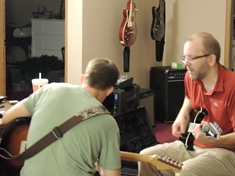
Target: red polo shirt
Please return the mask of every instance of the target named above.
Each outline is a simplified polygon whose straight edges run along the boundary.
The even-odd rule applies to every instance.
[[[213,90],[209,92],[206,91],[201,81],[193,80],[189,77],[188,71],[185,76],[185,95],[189,97],[191,101],[192,107],[195,110],[202,107],[208,111],[208,115],[203,118],[203,121],[208,122],[216,122],[223,130],[222,134],[230,133],[235,131],[235,73],[229,70],[225,70],[221,65],[219,65],[218,72],[218,76],[216,84]],[[205,145],[196,140],[195,139],[194,144],[201,147],[214,147],[212,146]],[[235,146],[234,149],[235,152]]]

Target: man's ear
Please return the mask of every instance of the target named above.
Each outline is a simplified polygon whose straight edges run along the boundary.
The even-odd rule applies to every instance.
[[[82,86],[84,79],[85,75],[83,73],[80,77],[80,83]]]
[[[212,53],[209,57],[209,63],[208,61],[209,65],[214,66],[216,63],[216,56],[213,54]]]

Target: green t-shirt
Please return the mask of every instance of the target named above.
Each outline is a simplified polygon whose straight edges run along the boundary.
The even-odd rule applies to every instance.
[[[121,168],[120,153],[120,138],[118,126],[114,118],[109,113],[92,117],[80,123],[71,129],[61,138],[30,159],[26,160],[24,166],[21,171],[21,176],[90,176],[94,174],[95,170],[94,164],[98,157],[99,158],[99,162],[103,169],[108,170]],[[58,126],[73,116],[85,109],[101,105],[102,104],[80,86],[63,83],[52,83],[42,87],[39,91],[32,94],[27,98],[23,100],[27,110],[32,116],[30,127],[27,140],[27,147],[32,145],[55,127]]]

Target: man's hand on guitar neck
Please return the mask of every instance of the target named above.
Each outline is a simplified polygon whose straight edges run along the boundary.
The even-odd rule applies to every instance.
[[[208,145],[215,146],[215,145],[218,141],[218,139],[214,137],[207,136],[205,133],[205,132],[202,131],[203,124],[206,124],[204,123],[200,123],[202,124],[198,124],[192,132],[193,135],[196,140],[206,145]]]

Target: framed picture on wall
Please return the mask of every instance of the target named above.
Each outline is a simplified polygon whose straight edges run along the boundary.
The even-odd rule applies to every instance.
[[[61,1],[60,8],[60,17],[61,19],[65,19],[65,1],[63,1],[65,0]]]

